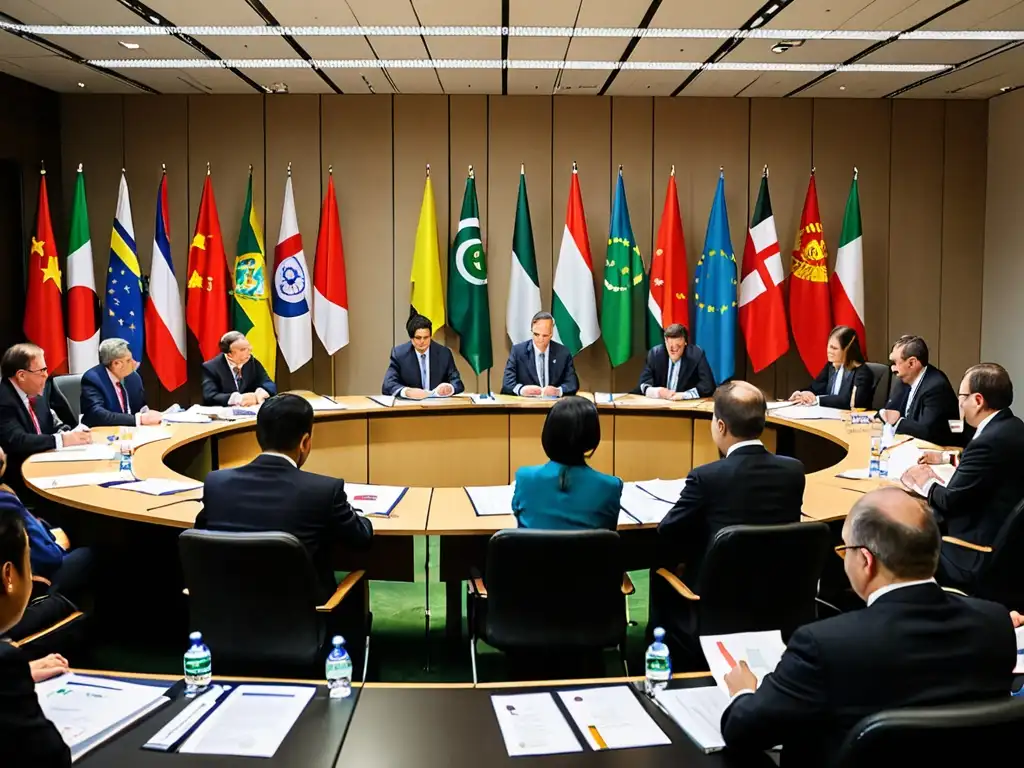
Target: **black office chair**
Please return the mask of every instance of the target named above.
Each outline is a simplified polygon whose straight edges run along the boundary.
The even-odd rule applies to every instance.
[[[21,649],[24,656],[29,660],[39,659],[52,653],[59,653],[69,658],[83,659],[88,653],[88,615],[60,593],[50,593],[50,582],[43,577],[33,576],[33,591],[28,605],[20,621],[3,635],[3,639],[10,641],[12,645]]]
[[[179,550],[189,602],[190,628],[201,632],[221,671],[262,676],[322,676],[332,631],[343,634],[356,671],[362,661],[362,679],[366,676],[371,616],[363,610],[343,628],[336,626],[342,602],[349,595],[351,604],[361,590],[366,608],[367,584],[362,570],[348,574],[325,604],[319,604],[320,584],[307,550],[292,534],[277,532],[242,533],[189,529],[179,536]]]
[[[498,531],[488,542],[485,578],[475,575],[469,582],[470,651],[474,685],[477,681],[476,646],[479,638],[519,662],[559,659],[589,663],[599,661],[605,649],[617,647],[625,666],[626,613],[624,592],[633,588],[623,577],[621,543],[618,533],[606,530],[562,531],[513,529]]]
[[[980,554],[981,563],[976,573],[971,595],[1001,603],[1009,609],[1018,610],[1024,603],[1024,500],[1022,500],[1005,519],[991,547],[979,545],[949,536],[942,537],[945,545],[969,549]]]
[[[917,765],[949,765],[953,755],[964,758],[1015,754],[1024,720],[1024,698],[1009,697],[982,702],[890,710],[870,715],[859,722],[848,734],[837,757],[837,768],[876,768],[900,763],[912,759]],[[991,759],[982,759],[980,764],[989,764]]]
[[[81,385],[82,373],[55,376],[47,380],[47,387],[50,387],[50,392],[46,393],[52,409],[63,422],[72,426],[77,425],[81,414]]]
[[[878,363],[868,362],[866,364],[872,374],[873,392],[873,396],[871,408],[876,411],[884,408],[889,396],[891,384],[891,371],[890,366]]]

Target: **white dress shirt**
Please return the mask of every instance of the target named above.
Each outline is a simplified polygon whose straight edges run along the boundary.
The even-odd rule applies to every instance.
[[[751,446],[758,446],[763,447],[763,442],[759,439],[753,439],[736,443],[729,448],[726,453],[726,457],[731,456],[733,452],[741,448]]]
[[[430,375],[429,346],[427,352],[422,353],[414,349],[416,357],[417,374],[421,379],[420,384],[422,384],[422,373],[425,368],[427,385],[426,387],[404,387],[400,389],[398,395],[401,397],[407,397],[407,390],[411,388],[423,388],[426,392],[430,393],[431,391],[429,387]]]
[[[288,462],[294,467],[298,469],[297,463],[291,457],[281,453],[273,451],[264,451],[259,455],[264,456],[272,456],[285,459]]]
[[[665,388],[674,393],[678,390],[678,382],[681,370],[682,354],[678,359],[674,361],[669,355],[667,378]],[[645,395],[656,399],[660,396],[657,394],[659,388],[654,385],[649,384],[643,385],[642,390]],[[695,386],[682,393],[683,399],[699,399],[699,394]]]
[[[124,413],[131,415],[133,412],[126,388],[124,387],[123,382],[116,377],[108,367],[106,371],[110,379],[115,391],[115,398],[117,395],[118,387],[120,386],[121,395],[124,399]],[[149,409],[144,407],[135,413],[135,424],[137,427],[141,425],[141,414]]]
[[[550,369],[552,349],[549,345],[543,352],[537,348],[536,343],[531,346],[533,356],[533,360],[538,381],[542,389],[547,386],[551,386],[549,373]],[[520,395],[522,388],[527,385],[519,383],[512,389],[516,395]],[[557,396],[561,397],[563,393],[562,387],[557,387]],[[544,362],[542,367],[541,360],[541,355],[544,355]]]

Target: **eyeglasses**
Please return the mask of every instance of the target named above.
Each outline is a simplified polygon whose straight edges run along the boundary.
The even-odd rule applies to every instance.
[[[863,545],[842,545],[834,546],[834,551],[840,558],[845,559],[847,550],[863,549],[874,555],[869,548]]]
[[[976,393],[970,392],[962,393],[958,392],[957,396],[959,397],[957,398],[964,398],[969,397],[975,394]]]
[[[38,369],[23,369],[26,373],[37,374],[48,374],[48,367],[43,367]]]

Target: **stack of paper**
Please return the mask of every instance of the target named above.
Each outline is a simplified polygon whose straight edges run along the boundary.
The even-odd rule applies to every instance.
[[[356,511],[363,516],[388,517],[394,508],[403,497],[409,488],[403,487],[346,483],[345,488],[349,502]]]
[[[784,407],[779,407],[774,410],[774,415],[786,418],[798,420],[837,420],[841,421],[843,417],[843,411],[840,409],[823,407],[815,405],[809,406],[791,404]]]
[[[490,696],[509,757],[558,754],[583,751],[580,744],[550,693],[532,693],[528,694],[500,695]]]
[[[664,501],[642,490],[634,482],[626,482],[623,487],[620,503],[621,507],[640,523],[659,523],[672,507],[672,503]]]
[[[721,717],[731,701],[729,695],[716,686],[681,689],[666,689],[656,692],[655,701],[704,753],[719,751],[725,748],[725,742],[720,729]]]
[[[512,515],[512,500],[515,488],[514,484],[502,486],[464,487],[466,492],[475,511],[478,516]]]
[[[32,482],[36,487],[47,489],[78,487],[104,484],[114,482],[129,482],[134,480],[132,473],[127,471],[116,471],[114,472],[82,473],[34,478]]]
[[[768,411],[771,411],[792,406],[795,404],[791,401],[783,400],[781,401],[770,401],[766,403],[766,407]]]
[[[173,413],[165,413],[163,416],[163,421],[169,423],[210,423],[212,420],[210,416],[199,413],[189,409],[190,410]]]
[[[615,403],[616,407],[621,406],[651,407],[655,408],[659,407],[664,408],[671,407],[677,401],[643,396],[636,396],[638,397],[616,400]]]
[[[203,488],[204,484],[200,481],[153,478],[152,479],[116,484],[115,489],[131,491],[157,496],[169,495]]]
[[[376,403],[385,407],[391,407],[395,405],[396,400],[396,396],[388,396],[382,395],[378,396],[374,395],[367,398]]]
[[[669,745],[671,741],[641,704],[630,686],[614,686],[563,691],[558,692],[559,697],[588,744],[593,750],[619,749]]]
[[[319,396],[308,399],[315,413],[319,412],[343,410],[347,410],[348,406],[333,399],[325,396]]]
[[[149,443],[169,439],[174,435],[171,431],[155,426],[141,426],[133,429],[131,441],[132,448],[136,449]]]
[[[115,449],[108,445],[96,443],[86,445],[66,447],[58,450],[35,454],[29,457],[28,461],[32,463],[65,462],[90,461],[113,461],[117,456]]]
[[[640,489],[661,500],[673,504],[678,500],[686,483],[686,478],[670,480],[659,479],[635,482]]]

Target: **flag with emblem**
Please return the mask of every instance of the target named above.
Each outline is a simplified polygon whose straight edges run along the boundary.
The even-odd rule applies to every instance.
[[[552,314],[554,318],[554,339],[567,347],[574,357],[584,348],[594,343],[600,336],[593,277],[593,267],[577,167],[574,161],[565,225],[554,278],[552,304]]]
[[[663,329],[673,324],[682,324],[686,329],[690,327],[688,299],[688,271],[686,245],[679,209],[678,196],[674,166],[672,166],[664,205],[648,279],[649,287],[647,322],[647,348],[653,348],[663,342]]]
[[[532,317],[541,310],[541,298],[531,219],[527,195],[525,168],[521,165],[518,196],[514,225],[506,322],[506,331],[513,344],[532,339]]]
[[[170,247],[169,214],[166,173],[164,171],[158,189],[149,292],[145,310],[145,325],[146,351],[152,366],[162,386],[171,392],[186,383],[187,378],[186,361],[185,328],[178,284],[174,269]]]
[[[294,372],[312,359],[312,327],[311,322],[312,290],[310,277],[305,258],[295,209],[291,170],[289,166],[285,187],[280,232],[274,255],[274,278],[272,290],[272,306],[279,347],[290,372]]]
[[[416,233],[411,273],[410,314],[420,314],[431,320],[434,333],[438,331],[446,322],[442,289],[435,200],[428,165],[420,213]]]
[[[317,333],[328,354],[332,355],[349,344],[349,327],[346,271],[342,236],[332,170],[329,170],[329,185],[322,205],[314,264],[313,291],[313,323]]]
[[[253,204],[252,174],[250,170],[247,192],[237,244],[233,278],[232,323],[233,328],[245,334],[252,347],[253,354],[264,367],[271,379],[275,378],[276,368],[277,346],[271,314],[270,295],[267,288],[264,240],[257,212]]]
[[[23,323],[23,329],[28,340],[43,349],[50,374],[58,374],[67,372],[67,341],[65,335],[61,297],[61,275],[50,216],[45,171],[41,172],[35,236],[32,238],[26,269],[27,280],[25,313]]]
[[[460,336],[460,354],[466,359],[477,374],[493,366],[488,293],[487,261],[482,241],[474,172],[470,165],[457,232],[452,243],[449,255],[448,286],[448,323]]]
[[[601,331],[612,368],[628,362],[634,351],[634,330],[639,330],[643,308],[642,302],[647,298],[644,282],[645,276],[641,253],[633,235],[625,192],[622,170],[620,165],[612,210],[603,281],[603,297],[600,320]]]
[[[770,198],[768,183],[768,170],[765,166],[755,207],[746,239],[741,271],[739,307],[739,322],[745,338],[747,351],[755,372],[759,372],[779,359],[789,348],[789,338],[782,287],[785,275]]]
[[[867,347],[864,320],[865,316],[863,259],[863,244],[858,186],[858,173],[855,167],[846,207],[834,271],[830,279],[831,299],[835,325],[847,325],[856,332],[862,352],[867,355]]]
[[[68,326],[67,333],[69,368],[72,374],[83,373],[98,363],[99,319],[99,307],[95,284],[95,278],[87,209],[83,168],[79,164],[72,208],[67,265],[68,281]]]
[[[793,336],[800,356],[808,373],[814,377],[826,365],[828,336],[832,328],[830,298],[828,280],[827,253],[817,198],[815,178],[812,170],[801,218],[800,228],[795,237],[789,286],[789,310]]]
[[[197,220],[188,256],[186,294],[186,319],[188,327],[197,340],[204,360],[211,359],[220,353],[220,338],[229,330],[228,295],[228,274],[226,257],[210,173],[208,166],[202,192]]]
[[[128,342],[135,360],[141,362],[144,356],[143,298],[140,267],[137,254],[128,187],[125,175],[122,171],[114,220],[112,230],[101,333],[101,339],[120,338]]]
[[[737,296],[736,261],[732,246],[725,199],[723,170],[718,181],[702,253],[696,268],[694,286],[694,297],[696,305],[695,330],[695,343],[703,349],[718,385],[734,377],[737,315]]]

